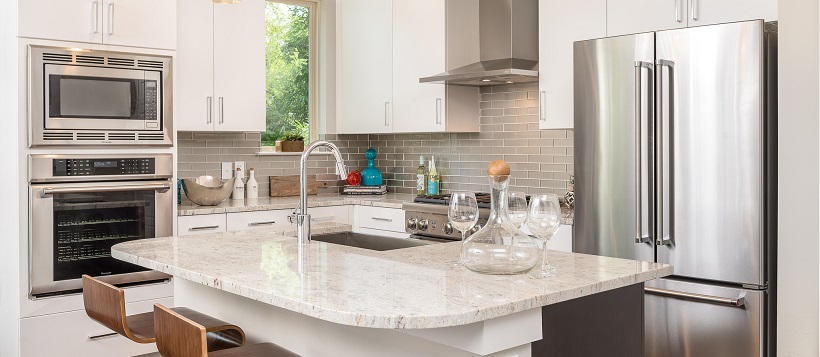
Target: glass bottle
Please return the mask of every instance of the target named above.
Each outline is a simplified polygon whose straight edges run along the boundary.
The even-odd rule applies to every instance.
[[[440,193],[440,189],[439,185],[440,181],[440,177],[435,165],[435,158],[436,157],[432,156],[430,162],[430,166],[427,183],[427,194],[432,195],[437,195]]]
[[[462,248],[463,265],[469,269],[480,273],[491,274],[515,274],[524,273],[532,269],[538,262],[541,256],[541,251],[538,242],[514,226],[506,216],[506,195],[509,182],[509,175],[489,175],[491,195],[491,211],[487,223],[477,232],[468,237],[464,242]]]
[[[422,155],[419,159],[419,166],[417,170],[417,181],[416,179],[417,196],[422,196],[426,195],[427,187],[427,171],[424,165],[424,156]]]

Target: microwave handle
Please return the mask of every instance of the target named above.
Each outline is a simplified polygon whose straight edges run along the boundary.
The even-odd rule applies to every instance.
[[[56,194],[96,193],[107,192],[141,191],[154,191],[165,192],[171,189],[170,184],[149,184],[147,185],[132,185],[114,186],[92,187],[65,187],[59,188],[47,187],[42,189],[41,193],[41,197],[44,197]]]

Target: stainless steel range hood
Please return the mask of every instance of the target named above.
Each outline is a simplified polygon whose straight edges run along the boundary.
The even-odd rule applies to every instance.
[[[447,71],[433,76],[419,78],[420,83],[440,83],[469,86],[480,86],[516,83],[536,82],[538,78],[538,0],[447,0],[446,19]]]

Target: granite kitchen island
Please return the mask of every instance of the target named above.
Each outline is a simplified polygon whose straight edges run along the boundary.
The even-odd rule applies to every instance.
[[[536,349],[531,343],[542,339],[542,326],[546,326],[549,307],[559,314],[567,304],[628,289],[633,308],[642,319],[642,282],[673,274],[672,266],[661,264],[562,252],[550,252],[550,261],[559,266],[558,277],[541,278],[535,270],[523,275],[503,276],[482,275],[449,264],[457,257],[460,246],[458,242],[428,245],[381,252],[315,241],[299,250],[292,231],[256,230],[149,239],[118,244],[112,248],[112,255],[116,258],[173,275],[175,279],[175,304],[196,309],[244,327],[250,341],[272,341],[305,356],[531,356]],[[324,224],[313,226],[313,235],[351,229],[349,225]],[[560,317],[562,324],[569,324],[574,315]],[[620,301],[616,296],[605,301]]]

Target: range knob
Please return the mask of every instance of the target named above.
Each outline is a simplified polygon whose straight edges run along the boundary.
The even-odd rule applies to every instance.
[[[454,231],[454,229],[451,223],[449,222],[448,222],[444,225],[443,229],[444,233],[449,235],[450,233],[451,235]]]
[[[476,224],[470,231],[471,234],[473,234],[477,232],[481,229],[481,225],[480,224]]]
[[[417,226],[417,221],[419,221],[415,218],[409,218],[406,222],[406,228],[410,230],[416,230]]]
[[[417,229],[422,231],[426,231],[428,227],[428,222],[426,219],[422,219],[418,221],[417,225]]]

